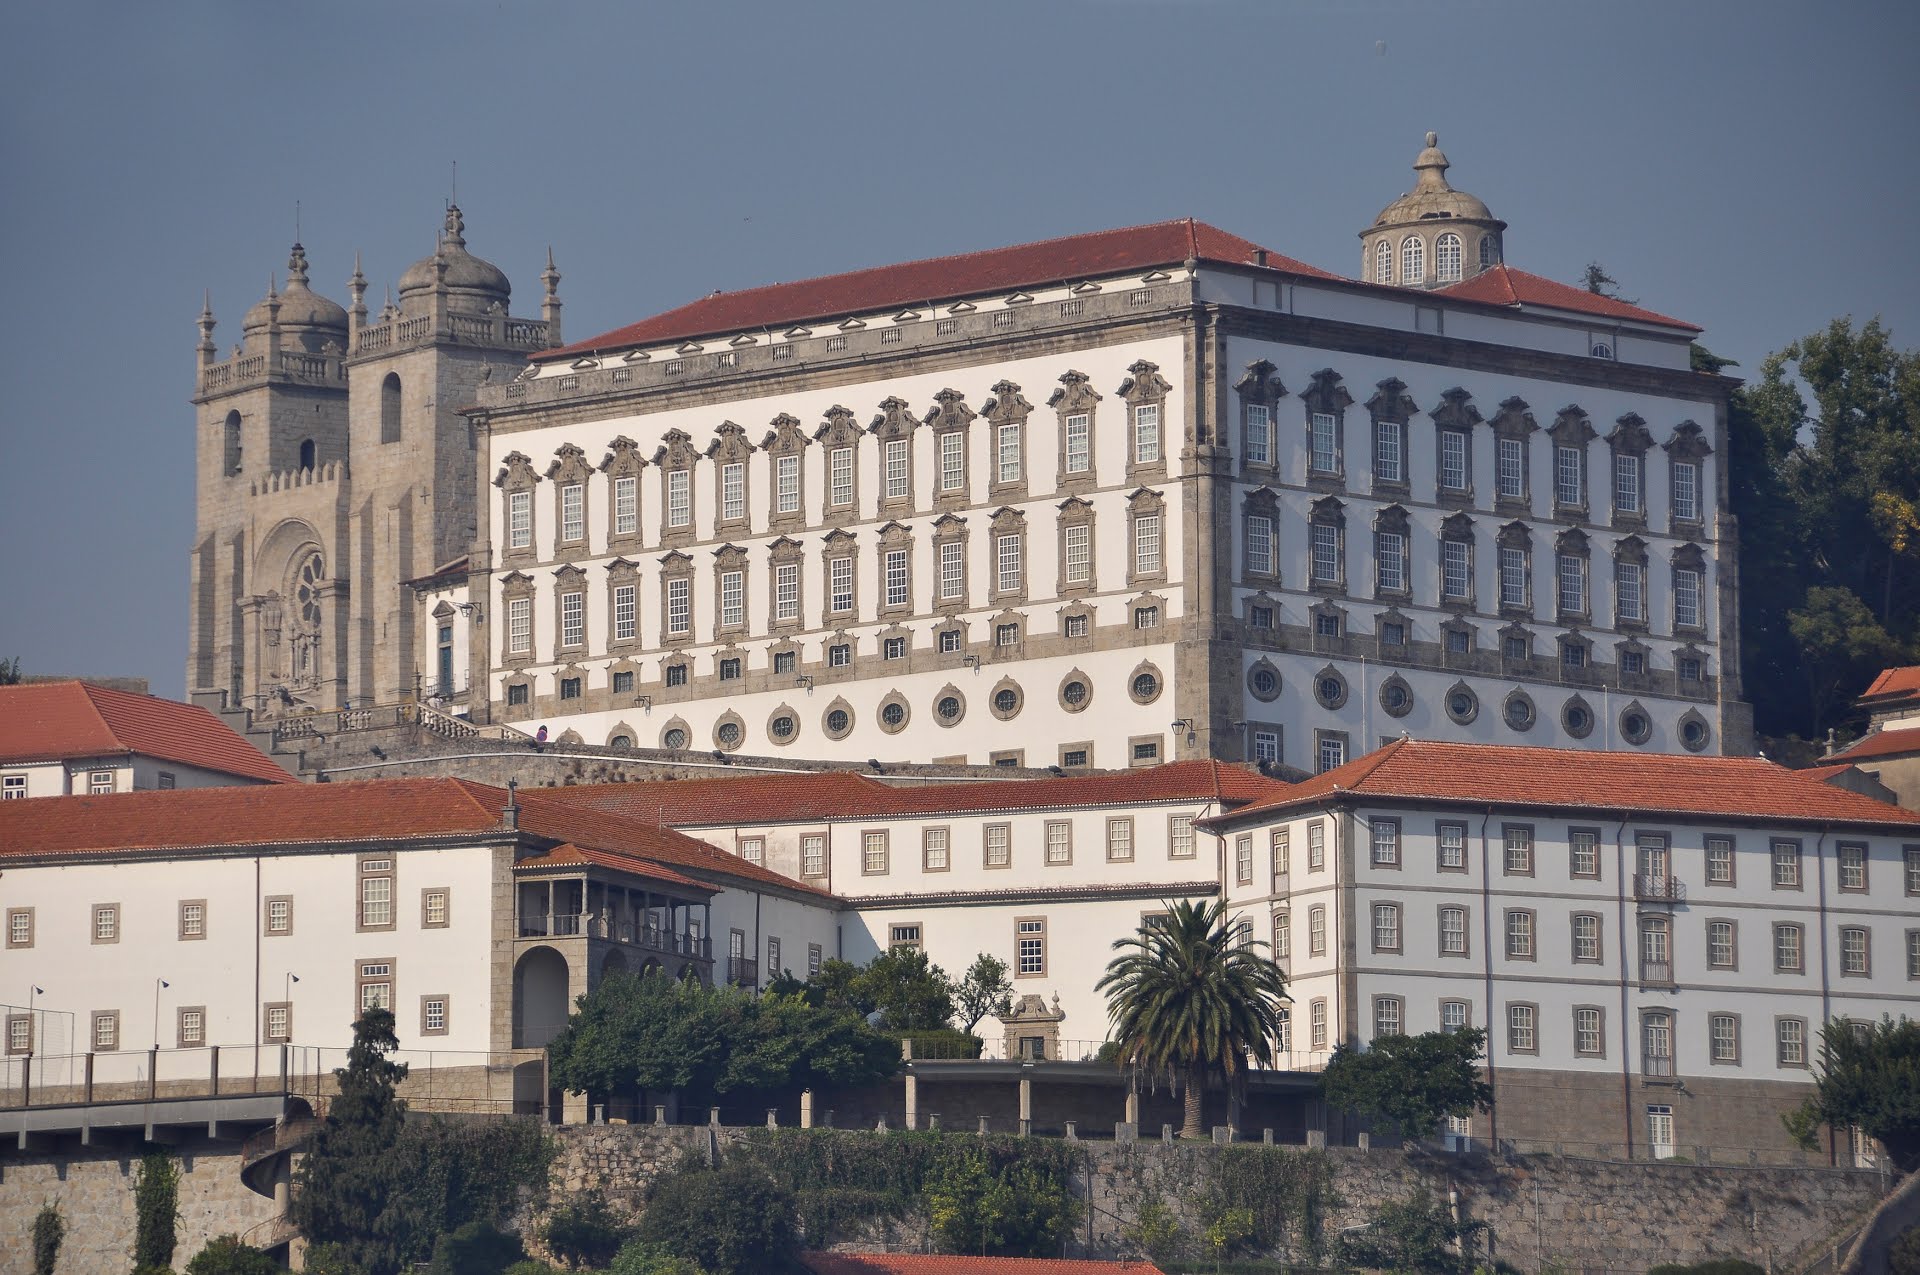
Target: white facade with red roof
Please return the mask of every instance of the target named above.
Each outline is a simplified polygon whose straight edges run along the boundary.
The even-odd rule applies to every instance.
[[[205,708],[74,680],[0,687],[0,799],[211,786],[295,782],[295,778]]]
[[[716,295],[539,356],[515,382],[483,386],[472,414],[483,441],[469,596],[471,621],[471,713],[603,744],[835,758],[1117,767],[1194,757],[1271,761],[1315,772],[1397,736],[1673,752],[1748,751],[1750,730],[1738,686],[1722,425],[1727,381],[1687,370],[1694,326],[1511,269],[1497,243],[1489,261],[1381,283],[1349,281],[1189,219]]]

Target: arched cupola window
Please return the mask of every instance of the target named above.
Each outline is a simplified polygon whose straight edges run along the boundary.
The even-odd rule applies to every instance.
[[[1462,274],[1463,245],[1459,235],[1449,232],[1440,236],[1436,243],[1435,260],[1436,280],[1443,283],[1460,281]]]
[[[1390,243],[1383,239],[1376,243],[1374,258],[1374,282],[1378,284],[1392,284],[1392,249]]]
[[[380,396],[381,443],[386,444],[397,443],[402,440],[402,423],[401,418],[402,398],[401,383],[397,373],[389,373],[382,382]]]
[[[1410,235],[1402,243],[1401,283],[1407,285],[1422,284],[1425,280],[1425,244],[1418,236]]]

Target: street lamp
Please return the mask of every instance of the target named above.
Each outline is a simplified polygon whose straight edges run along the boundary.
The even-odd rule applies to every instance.
[[[153,1019],[153,1046],[154,1050],[159,1050],[159,1020],[158,1016],[160,995],[161,990],[170,987],[170,983],[162,978],[156,977],[155,982]]]

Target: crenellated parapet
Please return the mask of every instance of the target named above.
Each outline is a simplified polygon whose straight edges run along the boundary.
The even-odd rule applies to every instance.
[[[295,468],[267,475],[249,484],[249,495],[254,497],[275,495],[300,488],[340,483],[348,480],[348,465],[343,461],[333,461],[310,468]]]

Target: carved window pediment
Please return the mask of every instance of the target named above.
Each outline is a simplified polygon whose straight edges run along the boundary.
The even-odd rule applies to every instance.
[[[853,552],[857,541],[855,534],[843,528],[836,528],[821,538],[826,556],[831,557],[844,556]]]
[[[1094,514],[1094,506],[1087,500],[1074,496],[1059,503],[1060,519],[1062,523],[1092,520]]]
[[[674,470],[693,468],[699,458],[699,453],[694,447],[690,437],[686,432],[676,428],[663,435],[662,443],[652,459],[655,465]]]
[[[636,476],[648,461],[640,455],[638,443],[623,435],[615,438],[608,444],[609,450],[600,465],[601,471],[610,477]]]
[[[1024,422],[1032,411],[1031,405],[1024,398],[1019,384],[1003,379],[991,387],[989,399],[983,405],[982,414],[995,425]]]
[[[770,428],[761,445],[761,449],[774,456],[797,455],[804,451],[808,440],[798,419],[787,413],[781,413],[770,421]]]
[[[1376,513],[1374,522],[1375,530],[1409,535],[1411,530],[1411,519],[1407,509],[1397,504],[1392,504],[1380,508]]]
[[[1165,507],[1164,497],[1159,491],[1146,488],[1138,488],[1128,496],[1128,509],[1134,513],[1159,511]]]
[[[896,396],[890,396],[879,403],[880,410],[869,427],[869,432],[883,440],[909,437],[918,423],[908,402]]]
[[[1653,438],[1644,421],[1637,413],[1630,412],[1618,418],[1615,429],[1607,436],[1607,441],[1615,452],[1628,455],[1644,456],[1653,446]]]
[[[1526,523],[1516,520],[1503,525],[1497,534],[1497,542],[1501,547],[1527,549],[1531,543],[1531,531]]]
[[[583,482],[595,471],[585,460],[583,450],[571,443],[563,443],[555,451],[556,458],[547,469],[546,478],[558,482]]]
[[[804,547],[799,541],[787,536],[781,536],[769,544],[768,549],[769,559],[776,563],[794,562],[800,560],[804,555]]]
[[[1310,522],[1344,527],[1346,519],[1344,509],[1344,503],[1334,496],[1328,495],[1315,500],[1310,505]]]
[[[878,529],[877,536],[882,547],[895,549],[910,546],[912,542],[912,531],[909,526],[898,521],[890,521]]]
[[[722,570],[743,570],[747,567],[748,551],[740,546],[729,543],[721,546],[713,551],[716,568]]]
[[[995,511],[991,517],[990,528],[996,534],[1009,534],[1024,531],[1026,522],[1024,514],[1017,508],[1006,506]]]
[[[1342,383],[1342,376],[1329,367],[1312,374],[1309,386],[1300,396],[1309,412],[1335,414],[1340,413],[1354,401]]]
[[[1474,426],[1482,423],[1483,418],[1471,401],[1471,393],[1462,388],[1456,387],[1442,392],[1442,402],[1431,411],[1430,415],[1436,425],[1442,428],[1471,431]]]
[[[1271,406],[1288,393],[1273,364],[1264,358],[1248,363],[1243,375],[1233,388],[1245,403]]]
[[[1560,554],[1586,557],[1590,551],[1590,540],[1585,532],[1577,528],[1571,528],[1561,532],[1556,538],[1555,544],[1556,552]]]
[[[1388,421],[1405,424],[1420,410],[1408,393],[1406,384],[1393,376],[1377,383],[1376,391],[1368,400],[1366,406],[1376,421]]]
[[[743,461],[756,449],[747,438],[743,427],[729,420],[721,423],[715,427],[715,437],[709,444],[705,453],[708,458],[721,462]]]
[[[1491,426],[1496,434],[1502,437],[1515,437],[1523,439],[1538,428],[1537,422],[1527,403],[1515,395],[1503,400],[1496,415],[1492,418]]]
[[[1672,564],[1675,569],[1704,572],[1706,563],[1705,555],[1699,544],[1687,543],[1676,548],[1672,554]]]
[[[1245,498],[1243,505],[1245,512],[1275,518],[1279,517],[1280,505],[1278,495],[1270,488],[1262,486],[1249,492]]]
[[[943,388],[934,395],[935,405],[923,418],[923,423],[943,432],[954,429],[963,429],[977,415],[966,405],[964,393],[950,388]]]
[[[1104,397],[1093,389],[1087,375],[1075,370],[1069,370],[1059,378],[1061,387],[1053,391],[1047,401],[1047,405],[1063,413],[1078,413],[1090,411]]]
[[[836,404],[825,411],[823,424],[814,432],[814,439],[827,447],[847,447],[856,445],[862,432],[855,420],[854,413],[845,407]]]
[[[691,573],[694,565],[693,559],[685,553],[675,550],[663,555],[660,560],[660,570],[663,575],[683,575]]]
[[[1675,428],[1672,437],[1662,446],[1675,460],[1698,460],[1713,452],[1700,426],[1691,420],[1681,422]]]
[[[948,512],[935,519],[932,525],[936,537],[960,537],[965,535],[967,521],[964,517]]]
[[[1171,392],[1174,387],[1160,375],[1158,364],[1145,360],[1138,360],[1127,368],[1128,375],[1118,388],[1117,393],[1131,405],[1135,406],[1164,400]]]
[[[795,326],[785,331],[784,335],[787,339],[794,340],[807,338],[813,336],[812,329],[804,326]]]
[[[567,564],[556,569],[553,573],[559,586],[563,591],[584,587],[585,569],[573,564]]]
[[[1460,541],[1471,542],[1475,536],[1473,519],[1463,512],[1456,512],[1441,522],[1441,539],[1448,541]]]
[[[1618,542],[1615,548],[1614,557],[1617,562],[1644,565],[1648,562],[1647,543],[1637,536],[1627,536]]]
[[[457,613],[455,608],[448,602],[443,599],[433,608],[431,613],[436,620],[446,621]]]
[[[616,581],[631,581],[637,578],[639,568],[639,564],[623,557],[617,557],[606,564],[606,569],[610,578]]]
[[[850,317],[838,325],[839,331],[855,331],[863,329],[867,326],[865,322],[856,317]]]
[[[1588,442],[1598,436],[1583,409],[1575,405],[1568,405],[1560,410],[1549,433],[1557,445],[1584,448]]]
[[[500,581],[502,594],[507,597],[530,597],[534,590],[534,581],[531,576],[515,570],[503,576]]]
[[[534,469],[530,458],[517,451],[508,454],[503,460],[502,466],[494,481],[503,491],[530,490],[540,481],[540,476]]]

